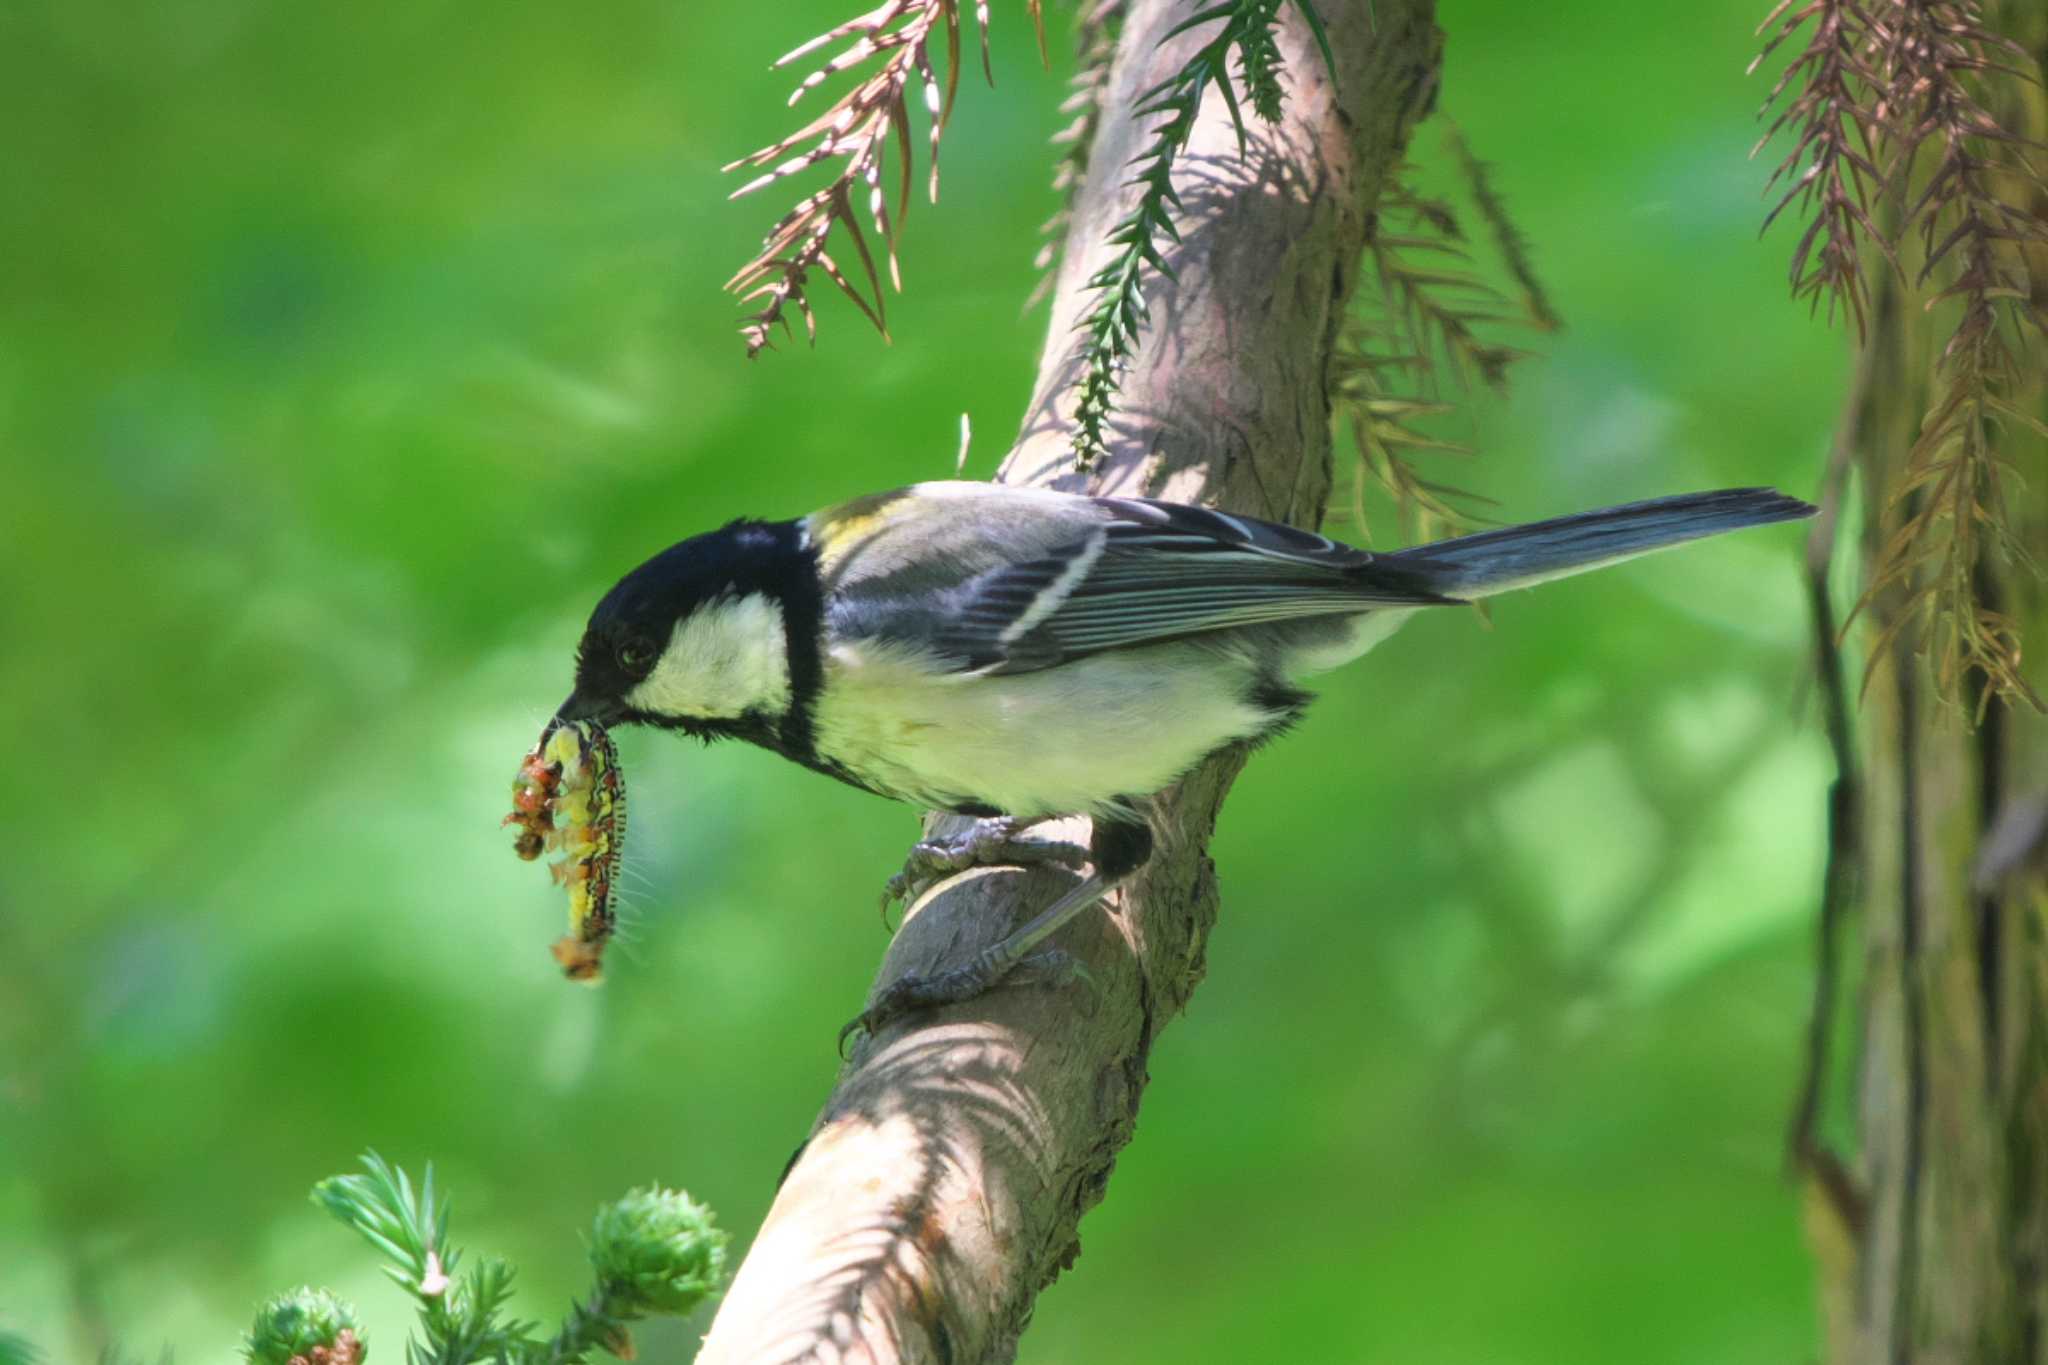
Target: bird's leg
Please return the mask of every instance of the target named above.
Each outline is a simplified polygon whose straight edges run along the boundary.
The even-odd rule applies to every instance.
[[[1047,969],[1039,978],[1055,986],[1086,972],[1080,964],[1055,948],[1033,955],[1039,945],[1141,867],[1151,853],[1153,841],[1149,826],[1140,819],[1125,821],[1097,819],[1089,851],[1094,868],[1091,874],[1020,928],[979,953],[961,966],[927,976],[905,976],[885,987],[871,1006],[842,1029],[840,1039],[842,1050],[848,1038],[860,1033],[872,1035],[905,1013],[973,999],[1000,982],[1028,960]]]
[[[1053,862],[1074,868],[1080,864],[1084,850],[1063,842],[1021,839],[1017,837],[1028,823],[1013,817],[1001,816],[976,820],[970,830],[951,836],[922,840],[913,846],[901,870],[886,882],[880,903],[885,917],[890,905],[898,901],[912,902],[938,880],[975,867],[1006,865],[1031,866]]]

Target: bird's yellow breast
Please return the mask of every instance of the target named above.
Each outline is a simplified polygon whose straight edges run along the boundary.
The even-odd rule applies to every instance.
[[[825,660],[826,677],[814,719],[817,751],[896,797],[932,807],[985,805],[1025,818],[1104,811],[1120,798],[1145,795],[1166,786],[1213,750],[1260,733],[1270,717],[1245,698],[1229,668],[1218,668],[1212,654],[1199,668],[1171,656],[1198,647],[1174,644],[1105,653],[1036,672],[994,675],[946,672],[915,651],[868,640],[829,646]]]

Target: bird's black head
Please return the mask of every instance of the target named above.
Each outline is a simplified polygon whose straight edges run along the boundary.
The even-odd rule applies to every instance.
[[[784,602],[809,581],[798,523],[737,522],[671,546],[631,571],[608,592],[594,610],[578,648],[574,691],[557,713],[562,720],[595,720],[605,724],[644,723],[711,733],[744,716],[771,716],[788,707],[790,687]]]

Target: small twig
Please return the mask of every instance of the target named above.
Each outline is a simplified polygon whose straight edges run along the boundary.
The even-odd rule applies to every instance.
[[[1859,1233],[1867,1218],[1867,1202],[1840,1156],[1819,1136],[1819,1120],[1830,1065],[1842,931],[1853,907],[1862,853],[1862,789],[1839,628],[1834,610],[1831,572],[1853,456],[1864,430],[1863,416],[1871,385],[1871,365],[1861,364],[1829,461],[1820,498],[1821,510],[1806,540],[1805,570],[1813,632],[1814,657],[1825,730],[1837,772],[1829,790],[1826,855],[1816,933],[1816,967],[1801,1076],[1787,1129],[1786,1158],[1789,1167],[1812,1177],[1846,1229]]]
[[[1531,324],[1545,331],[1558,331],[1563,324],[1535,270],[1526,238],[1514,222],[1492,182],[1490,167],[1473,153],[1456,122],[1445,119],[1445,138],[1465,177],[1475,204],[1490,230],[1503,263],[1522,292],[1524,309]]]

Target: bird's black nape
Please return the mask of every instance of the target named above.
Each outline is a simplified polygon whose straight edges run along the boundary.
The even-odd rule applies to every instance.
[[[672,545],[631,570],[599,601],[590,618],[584,639],[616,639],[635,633],[646,634],[665,644],[675,622],[709,601],[722,597],[766,593],[780,600],[800,567],[802,534],[798,523],[737,520],[720,529]]]

